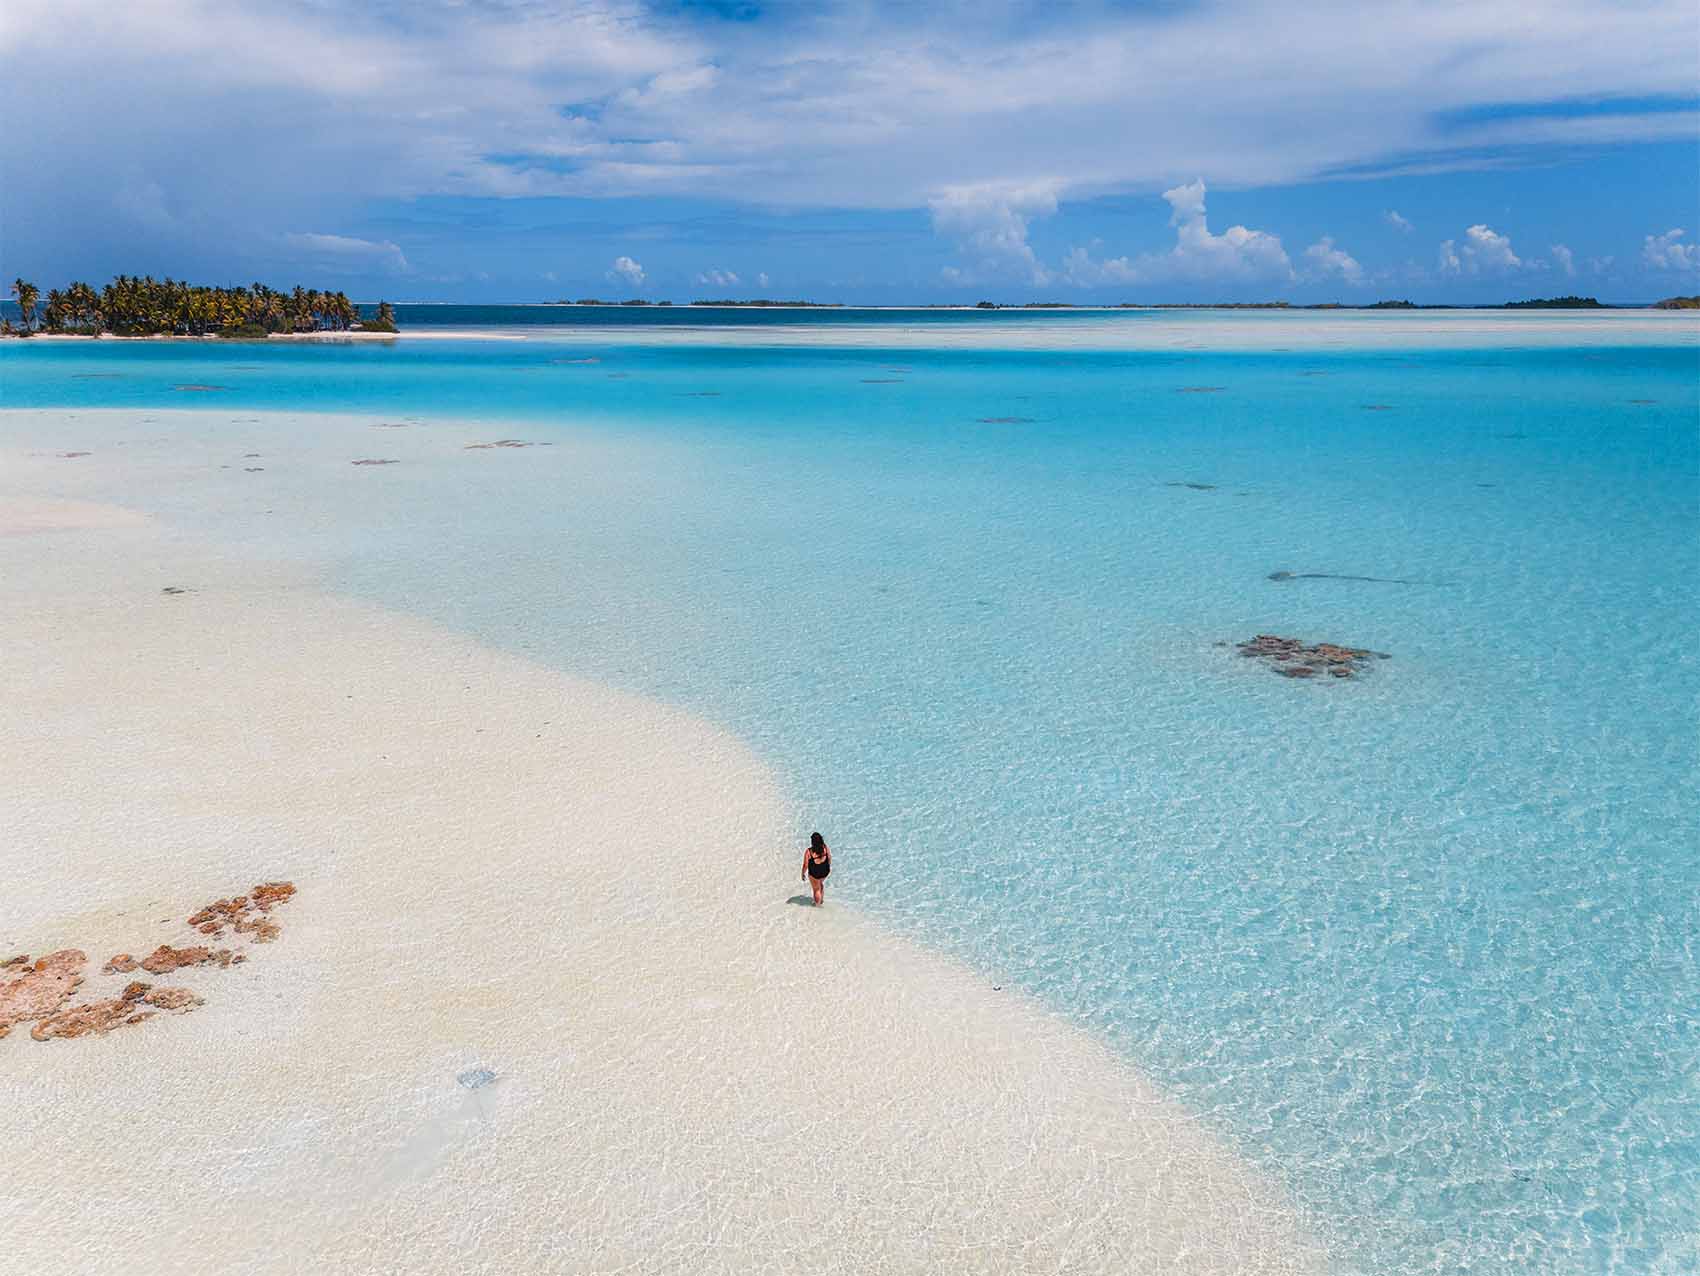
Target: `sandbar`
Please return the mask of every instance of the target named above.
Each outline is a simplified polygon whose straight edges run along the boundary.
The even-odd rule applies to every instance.
[[[68,1272],[1287,1273],[1321,1269],[1321,1250],[1279,1188],[1101,1043],[1016,992],[877,928],[850,906],[846,864],[825,910],[794,903],[806,806],[775,770],[722,728],[668,705],[575,678],[415,618],[332,593],[304,567],[176,526],[167,512],[0,539],[0,746],[8,765],[0,800],[0,953],[87,949],[90,996],[116,996],[127,976],[98,974],[100,961],[180,935],[184,911],[264,880],[296,884],[280,937],[243,965],[177,973],[206,1004],[101,1036],[41,1042],[14,1031],[0,1047],[0,1251],[19,1272]],[[10,412],[0,424],[0,496],[9,505],[97,499],[148,510],[148,491],[125,492],[123,451],[99,447],[74,464],[38,455],[66,432],[62,413]],[[209,461],[170,494],[179,504],[216,477],[216,435],[183,433],[172,462]]]

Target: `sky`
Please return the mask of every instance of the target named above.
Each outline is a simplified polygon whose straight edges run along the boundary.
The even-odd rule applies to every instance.
[[[8,0],[0,17],[0,68],[9,101],[0,129],[0,276],[51,286],[124,274],[341,288],[360,300],[537,301],[571,298],[782,297],[858,303],[1257,301],[1492,301],[1573,293],[1629,302],[1700,291],[1700,8],[1691,0],[1306,0],[970,0],[124,0]]]

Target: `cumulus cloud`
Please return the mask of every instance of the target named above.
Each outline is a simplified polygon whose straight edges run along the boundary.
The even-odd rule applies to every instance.
[[[1557,266],[1567,278],[1574,278],[1576,274],[1573,251],[1567,246],[1562,244],[1553,244],[1550,249],[1553,259]]]
[[[936,232],[956,240],[958,251],[969,260],[969,267],[946,267],[946,279],[959,283],[1012,277],[1044,285],[1052,275],[1039,261],[1027,239],[1030,221],[1056,212],[1056,183],[1040,182],[1017,184],[985,184],[947,188],[928,201],[933,225]]]
[[[1505,273],[1523,268],[1525,264],[1514,252],[1509,238],[1484,224],[1475,224],[1466,229],[1462,244],[1450,239],[1443,242],[1439,251],[1440,268],[1443,274],[1455,275],[1493,273]]]
[[[757,283],[759,287],[764,289],[768,287],[770,283],[769,275],[765,272],[759,272],[756,278]]]
[[[340,264],[346,267],[355,266],[363,269],[373,266],[396,273],[404,272],[409,268],[406,258],[399,246],[391,241],[377,241],[341,235],[314,233],[292,233],[284,237],[287,244],[322,263]]]
[[[1208,228],[1205,199],[1207,187],[1201,178],[1162,193],[1172,210],[1170,223],[1176,230],[1176,244],[1163,259],[1172,275],[1193,278],[1226,279],[1265,277],[1292,277],[1291,264],[1278,236],[1241,225],[1232,226],[1217,235]]]
[[[1413,228],[1412,223],[1400,214],[1397,210],[1390,209],[1383,212],[1383,217],[1387,224],[1402,233],[1409,233]]]
[[[1646,235],[1641,259],[1650,267],[1661,270],[1679,271],[1700,268],[1700,245],[1679,243],[1686,232],[1681,228],[1673,228],[1659,235]]]
[[[1091,253],[1097,242],[1088,247],[1073,247],[1065,256],[1057,278],[1080,287],[1171,281],[1227,282],[1265,280],[1290,281],[1296,277],[1278,235],[1236,224],[1218,234],[1209,229],[1206,205],[1206,186],[1202,178],[1163,193],[1171,208],[1170,225],[1174,228],[1175,242],[1169,251],[1098,259]],[[1336,270],[1348,263],[1357,272],[1357,263],[1342,251]]]
[[[634,288],[640,288],[645,283],[646,275],[642,266],[629,256],[621,255],[616,258],[607,274],[608,279],[617,282],[624,282]]]
[[[739,277],[736,273],[728,270],[710,269],[699,273],[695,276],[695,282],[700,285],[710,285],[723,287],[736,285],[740,282]]]
[[[1322,278],[1337,277],[1349,285],[1358,285],[1364,283],[1364,274],[1360,263],[1344,250],[1337,247],[1331,236],[1323,236],[1314,244],[1305,249],[1304,256],[1313,274]]]
[[[1460,125],[1460,113],[1486,103],[1693,97],[1693,0],[1641,0],[1627,22],[1617,0],[1561,0],[1532,24],[1522,0],[1476,0],[1390,15],[1380,7],[1325,0],[1280,12],[1281,41],[1246,38],[1271,22],[1268,0],[1173,6],[1055,5],[1056,16],[1034,22],[1035,6],[841,1],[785,8],[783,20],[724,24],[695,6],[624,0],[432,0],[374,5],[220,0],[10,0],[0,31],[0,72],[10,84],[77,85],[19,127],[0,128],[0,212],[6,253],[56,275],[89,268],[89,245],[102,243],[125,269],[144,261],[260,262],[293,227],[349,224],[339,212],[369,201],[428,197],[590,197],[682,195],[790,208],[928,209],[940,191],[1002,189],[1050,176],[1050,200],[1149,191],[1176,172],[1206,172],[1245,187],[1406,166],[1475,167],[1501,162],[1507,147],[1693,135],[1694,111],[1535,112]],[[1048,210],[1016,201],[1005,206],[1003,271],[1026,270],[1023,226]],[[113,192],[130,171],[161,189],[114,209]],[[1109,145],[1105,121],[1162,119],[1163,127],[1122,131]],[[184,225],[204,210],[221,235]],[[1198,67],[1211,67],[1211,92],[1197,92]],[[963,271],[986,268],[965,252]]]
[[[56,137],[93,139],[89,123],[104,120],[114,155],[135,149],[145,172],[195,138],[208,148],[208,182],[226,188],[264,180],[264,169],[337,170],[337,193],[644,193],[661,188],[793,204],[915,208],[935,189],[1048,173],[1076,174],[1092,189],[1135,189],[1184,164],[1247,184],[1286,181],[1389,160],[1457,159],[1461,144],[1604,143],[1627,137],[1692,136],[1693,112],[1534,114],[1459,125],[1455,112],[1485,102],[1693,95],[1692,0],[1644,0],[1626,23],[1615,0],[1567,0],[1532,25],[1520,0],[1484,0],[1391,17],[1373,7],[1326,0],[1281,13],[1282,41],[1245,38],[1268,14],[1263,0],[1187,6],[1090,6],[1036,26],[1019,6],[824,2],[787,21],[718,25],[681,6],[610,0],[540,3],[421,0],[409,5],[282,5],[255,0],[12,0],[0,43],[11,76],[49,83],[78,71],[83,91],[54,103],[63,120],[33,120],[48,136],[11,140],[49,155]],[[1104,120],[1159,116],[1165,125],[1105,143]],[[1212,92],[1196,93],[1197,66],[1213,67]],[[218,104],[217,114],[183,109],[184,101]],[[336,120],[336,139],[306,126]]]
[[[1091,249],[1100,245],[1098,240],[1093,245],[1072,247],[1066,254],[1059,273],[1062,280],[1077,287],[1093,287],[1119,283],[1136,283],[1141,278],[1138,266],[1125,256],[1109,259],[1094,259]]]

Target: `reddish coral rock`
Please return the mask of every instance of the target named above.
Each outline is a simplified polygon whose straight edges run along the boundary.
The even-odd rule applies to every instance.
[[[66,1003],[82,981],[81,971],[88,958],[81,950],[66,949],[44,956],[31,967],[27,954],[0,961],[0,971],[20,972],[18,978],[0,984],[0,1038],[16,1023],[34,1020],[31,1036],[40,1041],[103,1034],[118,1026],[139,1023],[161,1010],[183,1013],[203,1004],[202,999],[187,988],[157,988],[144,981],[130,981],[118,997],[67,1007]],[[296,888],[290,882],[271,882],[258,884],[250,894],[214,901],[191,916],[188,923],[204,935],[218,935],[227,924],[257,943],[273,940],[282,932],[278,923],[263,914],[293,897]],[[200,945],[178,948],[164,943],[139,962],[129,953],[116,954],[104,965],[104,973],[129,973],[139,968],[156,976],[189,966],[216,965],[222,968],[246,961],[246,955]]]
[[[263,911],[268,911],[274,906],[288,901],[296,892],[295,886],[289,882],[269,882],[257,885],[253,888],[252,897],[254,905]]]
[[[187,920],[203,935],[214,936],[222,934],[224,925],[230,925],[239,933],[250,935],[251,942],[270,942],[282,932],[277,923],[253,915],[251,910],[258,909],[260,913],[267,913],[274,907],[287,901],[295,892],[294,884],[287,882],[259,883],[250,894],[215,901],[199,910]]]
[[[151,974],[165,974],[182,967],[215,964],[225,967],[231,964],[232,955],[229,949],[211,950],[203,946],[197,946],[179,949],[168,945],[162,945],[140,963],[141,968]]]
[[[72,1007],[38,1021],[31,1030],[33,1040],[44,1041],[56,1038],[77,1038],[93,1033],[99,1035],[123,1024],[135,1013],[134,1003],[120,999],[108,999]]]
[[[142,998],[146,1003],[162,1009],[178,1013],[185,1013],[203,1004],[204,1000],[188,989],[179,987],[168,987],[151,990]]]
[[[82,982],[82,969],[88,958],[81,950],[65,949],[44,956],[18,978],[0,985],[0,1036],[5,1035],[13,1024],[55,1014]]]

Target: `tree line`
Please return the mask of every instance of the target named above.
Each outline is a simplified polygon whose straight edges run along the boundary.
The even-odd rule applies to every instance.
[[[216,287],[192,285],[182,281],[120,275],[98,291],[80,281],[46,293],[45,304],[38,286],[19,277],[13,285],[25,332],[40,331],[94,336],[104,332],[122,336],[154,335],[260,337],[278,334],[363,330],[396,332],[393,309],[387,302],[380,303],[376,318],[363,321],[357,306],[343,293],[296,287],[286,293],[257,282],[250,286]]]

